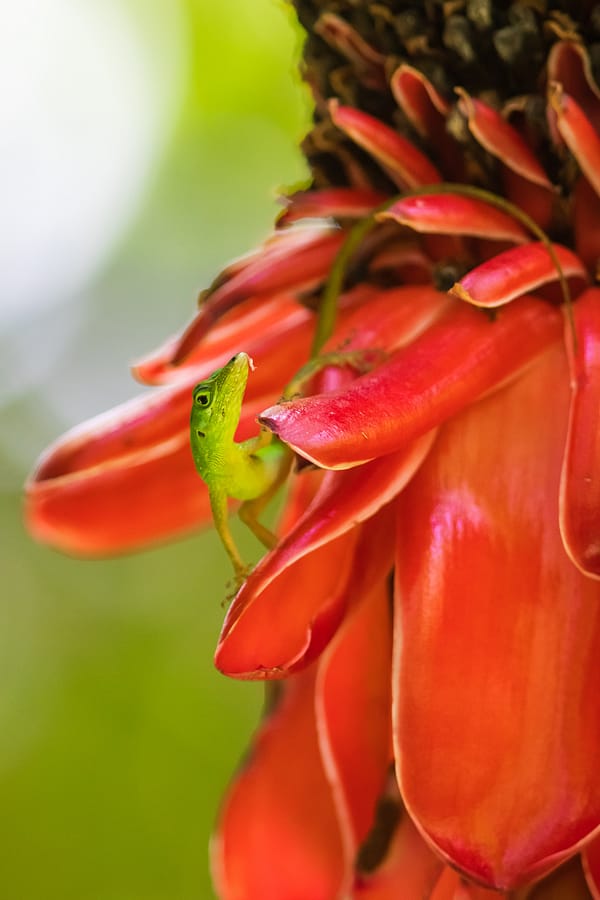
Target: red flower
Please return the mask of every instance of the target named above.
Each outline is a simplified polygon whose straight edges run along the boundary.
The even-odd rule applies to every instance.
[[[307,51],[318,120],[306,147],[317,178],[314,189],[291,197],[276,234],[257,252],[227,269],[206,292],[199,314],[182,336],[134,367],[140,380],[166,387],[67,434],[49,450],[27,484],[27,517],[32,533],[66,550],[96,554],[124,550],[177,534],[209,520],[206,490],[195,474],[187,439],[191,387],[242,348],[255,359],[238,436],[249,436],[259,419],[315,468],[294,477],[278,546],[259,562],[228,610],[216,653],[216,666],[228,676],[276,681],[275,700],[223,805],[212,852],[215,884],[225,900],[480,898],[499,891],[517,898],[542,877],[531,897],[600,897],[600,719],[597,695],[600,676],[600,289],[590,286],[600,255],[600,94],[582,38],[596,20],[583,15],[579,26],[555,10],[544,23],[528,4],[494,10],[489,22],[466,16],[416,8],[423,28],[397,38],[410,57],[409,39],[435,46],[457,88],[454,96],[426,74],[428,65],[388,67],[392,25],[378,4],[364,5],[365,34],[329,10],[317,18],[297,3],[313,32]],[[366,375],[329,367],[314,383],[311,395],[277,403],[284,386],[309,356],[313,334],[326,332],[336,279],[345,280],[336,325],[323,350],[365,350],[376,363]],[[489,44],[497,108],[470,84],[485,71],[468,60],[467,26]],[[325,99],[339,80],[327,54],[349,61],[362,105]],[[332,219],[336,224],[295,226],[304,218]],[[505,88],[518,69],[522,92]],[[493,201],[488,191],[500,184],[504,199]],[[449,273],[454,285],[447,294],[438,289]],[[444,179],[478,185],[452,189]]]

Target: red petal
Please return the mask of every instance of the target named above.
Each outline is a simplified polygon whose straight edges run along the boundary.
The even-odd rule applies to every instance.
[[[259,419],[303,456],[326,468],[342,468],[359,464],[367,459],[393,452],[447,419],[483,394],[512,376],[562,334],[562,319],[560,312],[544,302],[530,298],[522,298],[500,312],[494,321],[466,305],[456,304],[410,345],[394,353],[388,361],[340,391],[305,398],[268,408]]]
[[[311,190],[295,193],[287,202],[287,208],[278,220],[278,225],[288,224],[302,218],[361,218],[370,214],[372,210],[383,203],[387,196],[372,189],[343,187],[333,187],[319,190]]]
[[[514,241],[519,243],[528,240],[528,235],[524,228],[511,216],[485,202],[453,194],[430,195],[407,197],[396,202],[385,211],[376,215],[379,220],[390,219],[424,233],[457,234],[493,239]]]
[[[421,136],[437,140],[445,133],[445,121],[451,105],[445,100],[432,83],[423,73],[404,62],[393,73],[390,80],[390,88],[399,106]]]
[[[346,876],[342,847],[330,790],[320,759],[314,713],[314,669],[286,681],[283,697],[276,709],[262,725],[248,758],[226,796],[211,849],[212,871],[216,889],[221,900],[327,900],[339,896]]]
[[[299,358],[297,365],[291,367],[290,372],[294,372],[305,358],[314,324],[314,314],[290,295],[279,294],[273,297],[252,297],[230,311],[194,346],[189,346],[185,360],[175,364],[174,359],[178,352],[180,338],[172,339],[133,365],[132,372],[140,382],[151,385],[172,383],[187,379],[190,370],[194,369],[199,380],[224,365],[238,348],[243,347],[256,363],[259,377],[261,372],[270,371],[269,358],[282,345]],[[204,317],[202,311],[185,331],[189,334],[194,328],[194,322]]]
[[[589,56],[584,45],[576,41],[561,40],[553,45],[548,55],[547,68],[547,81],[560,83],[566,92],[575,99],[578,104],[584,111],[588,119],[596,129],[600,129],[600,93],[592,71]]]
[[[87,422],[65,435],[45,452],[26,484],[25,516],[28,528],[36,538],[68,553],[98,556],[128,551],[183,534],[212,520],[207,491],[195,470],[189,446],[189,416],[191,385],[131,401]],[[245,406],[238,436],[243,439],[256,432],[255,414],[265,401]]]
[[[345,234],[339,229],[326,228],[321,225],[317,227],[292,228],[278,232],[258,251],[245,259],[236,262],[222,272],[210,289],[201,296],[201,310],[183,334],[173,352],[172,363],[177,364],[181,363],[225,313],[250,297],[289,291],[295,294],[311,289],[327,277],[330,267],[345,238]]]
[[[600,822],[598,681],[600,677],[600,585],[580,574],[564,553],[558,529],[558,487],[568,404],[568,374],[563,349],[557,345],[517,380],[446,426],[427,461],[398,500],[397,598],[394,672],[396,761],[400,786],[405,803],[423,831],[452,864],[486,885],[507,889],[533,881],[572,855]]]
[[[594,900],[600,900],[600,834],[586,845],[582,853],[582,863],[586,881],[589,889]]]
[[[339,105],[338,100],[330,100],[329,107],[331,118],[335,125],[380,163],[392,180],[402,189],[413,189],[421,185],[443,181],[441,175],[425,155],[418,150],[406,139],[379,120],[355,108]]]
[[[532,242],[500,253],[473,269],[456,284],[452,288],[450,293],[473,305],[488,308],[502,305],[549,282],[556,282],[559,278],[559,272],[544,243]],[[566,279],[575,278],[584,283],[588,281],[586,271],[580,259],[568,249],[558,244],[551,244]]]
[[[370,299],[368,303],[350,313],[338,326],[333,335],[323,347],[323,352],[340,350],[345,351],[370,348],[389,352],[410,342],[434,321],[447,311],[452,302],[445,293],[438,291],[430,285],[421,286],[404,286],[381,291]]]
[[[253,358],[257,371],[253,380],[257,385],[266,378],[273,386],[273,372],[279,372],[274,381],[284,384],[303,363],[308,355],[314,324],[314,314],[291,296],[279,294],[274,297],[253,297],[228,312],[195,347],[191,347],[184,361],[174,364],[174,358],[177,353],[178,341],[171,340],[132,367],[133,374],[144,384],[169,384],[192,378],[200,381],[225,364],[240,346]]]
[[[574,99],[564,92],[561,85],[557,83],[552,83],[549,88],[549,101],[557,117],[557,126],[560,134],[598,196],[600,196],[600,137],[586,116],[584,112]]]
[[[469,129],[478,142],[490,153],[511,169],[532,182],[551,189],[552,185],[542,167],[526,142],[515,128],[508,123],[496,110],[482,101],[470,96],[464,89],[458,87],[455,91],[459,94],[458,109],[467,117]]]
[[[561,485],[560,525],[566,549],[574,563],[585,573],[600,578],[600,432],[598,428],[598,417],[600,409],[600,288],[589,288],[578,300],[573,309],[577,338],[576,355],[571,354],[571,376],[572,392],[569,425]],[[570,330],[566,338],[571,343]]]
[[[337,809],[349,866],[353,864],[358,848],[372,827],[377,801],[384,788],[392,759],[391,744],[391,626],[388,578],[393,563],[394,509],[391,503],[369,523],[358,549],[361,566],[357,568],[351,589],[349,602],[354,605],[320,659],[316,690],[316,708],[322,755]]]
[[[355,561],[353,557],[360,530],[355,526],[373,515],[401,490],[421,462],[431,443],[432,437],[428,435],[408,449],[389,458],[349,472],[328,474],[313,504],[274,550],[264,557],[238,593],[226,617],[215,655],[215,664],[220,671],[233,677],[252,678],[280,677],[312,661],[329,641],[345,612],[353,579],[352,566],[364,567],[364,559],[358,554]]]
[[[420,135],[428,141],[429,146],[435,148],[436,157],[449,180],[464,182],[466,178],[465,171],[465,159],[463,151],[446,127],[446,119],[451,106],[424,74],[406,63],[402,63],[391,76],[390,88],[400,108]]]

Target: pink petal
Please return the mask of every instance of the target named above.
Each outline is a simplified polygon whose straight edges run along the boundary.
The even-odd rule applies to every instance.
[[[285,682],[283,697],[276,708],[262,724],[251,751],[226,796],[211,847],[211,863],[216,890],[221,900],[283,900],[328,900],[339,895],[347,876],[341,841],[331,794],[320,757],[314,712],[314,685],[315,673],[312,669]]]
[[[263,558],[236,596],[225,620],[215,655],[215,665],[222,673],[239,678],[269,678],[280,677],[305,665],[318,655],[334,634],[346,610],[350,590],[356,577],[352,565],[364,568],[364,556],[354,554],[361,541],[360,529],[355,526],[372,516],[395,496],[408,481],[431,446],[433,435],[427,435],[399,453],[350,472],[328,473],[314,502],[277,547]]]
[[[382,220],[390,219],[424,233],[453,234],[513,241],[520,243],[527,241],[529,237],[524,227],[509,215],[485,202],[470,198],[453,194],[429,194],[421,196],[407,197],[396,202],[386,210],[377,214],[377,219]]]
[[[551,189],[552,185],[542,167],[526,142],[515,128],[508,123],[497,111],[487,104],[471,96],[460,87],[455,90],[459,94],[458,109],[467,117],[469,129],[478,142],[490,153],[511,169],[533,183]]]
[[[311,190],[295,193],[287,202],[287,207],[278,220],[278,225],[290,223],[305,218],[361,218],[370,214],[372,210],[383,203],[387,196],[372,189],[344,187],[331,187],[318,190]]]
[[[556,282],[559,278],[559,272],[545,245],[540,242],[533,242],[525,245],[509,249],[486,261],[472,270],[452,287],[450,293],[473,305],[488,308],[503,305],[525,293],[533,291],[550,282]],[[587,273],[580,259],[568,249],[558,244],[551,244],[565,277],[577,279],[579,285],[587,282]]]
[[[597,195],[600,196],[600,137],[581,108],[574,99],[564,92],[561,85],[555,82],[549,86],[549,101],[557,117],[557,123],[558,131],[580,166],[582,171],[594,189]]]
[[[562,318],[559,311],[544,302],[530,298],[522,298],[502,311],[493,322],[467,305],[456,304],[410,345],[392,354],[388,361],[356,380],[345,389],[273,406],[262,413],[259,419],[303,456],[326,468],[344,468],[395,451],[457,413],[462,408],[515,374],[562,334]]]
[[[338,101],[334,99],[329,102],[329,109],[332,120],[336,126],[346,134],[358,145],[367,151],[385,170],[391,179],[402,189],[413,189],[421,185],[442,181],[441,175],[425,155],[418,150],[405,138],[379,120],[355,108],[339,105]]]
[[[591,288],[582,294],[573,308],[577,339],[576,351],[571,353],[571,378],[572,392],[569,425],[561,485],[560,526],[566,550],[574,563],[586,574],[600,578],[600,432],[598,428],[598,418],[600,410],[600,288]],[[567,342],[571,343],[570,327],[568,323]]]
[[[568,404],[568,373],[563,349],[557,345],[508,387],[471,408],[446,426],[427,461],[398,499],[398,542],[393,689],[397,771],[404,802],[421,829],[451,864],[487,886],[507,890],[534,881],[574,854],[600,824],[598,681],[600,677],[600,584],[582,576],[564,553],[558,527],[558,490]]]

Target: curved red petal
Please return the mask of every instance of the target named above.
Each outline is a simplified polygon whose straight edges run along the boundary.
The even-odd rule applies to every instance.
[[[410,342],[447,311],[453,301],[429,284],[420,286],[403,286],[380,291],[366,304],[350,313],[339,323],[332,336],[323,347],[323,352],[348,351],[360,349],[371,349],[389,352]]]
[[[283,342],[288,346],[292,343],[305,357],[311,330],[314,326],[314,313],[300,304],[293,295],[279,294],[272,297],[251,297],[225,314],[211,331],[200,339],[196,346],[190,346],[184,360],[174,364],[179,345],[179,338],[172,338],[159,348],[132,365],[132,371],[135,377],[144,384],[154,385],[178,382],[185,379],[192,368],[199,380],[223,365],[241,346],[252,357],[259,369],[267,370],[269,357]],[[191,332],[198,315],[185,331]]]
[[[453,194],[428,195],[408,197],[396,202],[386,210],[376,215],[379,220],[389,219],[412,228],[418,232],[444,234],[459,234],[492,239],[513,241],[520,243],[528,240],[528,235],[524,227],[506,213],[485,202],[470,198]]]
[[[337,100],[329,100],[329,110],[333,123],[356,143],[370,154],[382,166],[393,181],[402,189],[413,189],[423,185],[442,181],[441,175],[425,155],[415,147],[405,138],[376,118],[353,107],[341,106]]]
[[[588,119],[596,129],[600,130],[600,91],[595,81],[586,47],[582,42],[562,40],[555,43],[548,54],[547,67],[547,74],[548,82],[556,82],[562,85],[565,91],[573,98],[584,111]]]
[[[392,354],[389,360],[343,389],[274,406],[264,411],[258,418],[303,456],[326,468],[342,468],[359,464],[365,460],[393,452],[447,419],[483,394],[511,377],[562,334],[562,318],[560,312],[542,301],[524,297],[502,310],[493,321],[465,304],[456,303],[410,344]]]
[[[422,830],[452,864],[485,885],[505,890],[531,882],[574,854],[600,823],[598,681],[600,674],[600,584],[582,576],[564,553],[558,527],[558,487],[568,405],[568,373],[564,352],[559,345],[543,356],[519,379],[458,417],[443,430],[428,460],[398,499],[398,540],[393,691],[397,771],[403,799]]]
[[[393,73],[390,79],[390,88],[395,99],[402,111],[419,134],[426,139],[430,147],[434,148],[436,157],[449,180],[461,182],[466,180],[465,165],[465,157],[460,146],[447,128],[447,117],[450,110],[450,105],[424,73],[406,63],[402,63]]]
[[[456,92],[459,96],[458,107],[466,118],[472,135],[485,149],[511,169],[534,183],[549,188],[553,188],[547,175],[526,142],[515,128],[511,125],[494,109],[486,103],[471,96],[462,88],[456,88]]]
[[[199,343],[227,312],[251,297],[289,291],[296,294],[307,291],[326,279],[332,263],[345,239],[345,233],[336,227],[321,226],[291,228],[279,231],[258,251],[226,268],[218,277],[211,287],[201,295],[200,311],[181,336],[172,354],[172,363],[177,365],[184,361]]]
[[[331,794],[320,758],[314,712],[314,669],[285,682],[283,697],[275,709],[262,724],[250,753],[226,795],[211,846],[211,866],[216,890],[221,900],[283,900],[327,900],[340,895],[347,876],[341,841]]]
[[[353,864],[358,849],[373,825],[377,802],[386,784],[392,759],[391,740],[391,623],[388,578],[393,562],[395,512],[391,503],[371,520],[356,551],[362,563],[355,571],[349,594],[349,612],[319,661],[316,689],[316,709],[322,756],[332,789],[349,866]]]
[[[455,90],[459,95],[458,107],[467,119],[469,129],[478,142],[490,153],[515,172],[532,182],[541,186],[551,189],[552,185],[537,158],[517,130],[504,119],[502,115],[486,103],[471,96],[462,87]]]
[[[395,71],[390,78],[390,88],[396,101],[411,123],[422,137],[438,140],[445,133],[445,120],[450,108],[450,104],[445,99],[437,90],[431,81],[419,70],[403,62]]]
[[[573,98],[564,92],[561,85],[555,82],[549,86],[549,102],[557,117],[557,127],[560,134],[596,193],[600,197],[600,136],[596,131],[582,109]]]
[[[500,306],[525,293],[531,292],[550,282],[559,281],[559,272],[545,245],[540,242],[534,242],[506,250],[473,269],[450,289],[450,293],[473,305],[488,308]],[[583,286],[588,280],[585,268],[581,260],[571,251],[559,244],[551,244],[566,279],[577,279],[578,286]]]
[[[600,409],[600,288],[591,288],[582,294],[573,308],[577,341],[575,351],[571,353],[571,378],[572,392],[567,440],[561,482],[560,527],[566,549],[573,562],[586,574],[600,578],[600,433],[598,427],[598,417]],[[567,323],[567,342],[571,344],[570,323]]]
[[[286,198],[286,208],[278,220],[278,225],[290,223],[305,218],[360,218],[368,215],[386,200],[386,195],[372,189],[352,187],[331,187],[318,190],[312,190],[297,192],[290,198]]]
[[[269,678],[280,677],[305,665],[314,659],[332,637],[346,611],[349,590],[355,578],[351,566],[364,567],[364,560],[356,549],[361,534],[357,524],[372,516],[398,493],[411,477],[430,447],[433,435],[427,435],[396,455],[348,472],[328,473],[313,503],[276,548],[265,556],[239,591],[226,617],[215,655],[215,665],[222,673],[239,678]]]

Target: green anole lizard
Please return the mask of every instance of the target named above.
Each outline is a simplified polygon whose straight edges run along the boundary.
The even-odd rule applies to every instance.
[[[262,426],[258,435],[238,443],[234,439],[240,416],[242,402],[252,362],[247,353],[241,351],[224,366],[194,388],[190,427],[192,453],[197,471],[208,487],[215,528],[233,564],[235,588],[239,588],[251,570],[242,560],[228,526],[228,497],[243,501],[238,514],[242,520],[269,550],[276,545],[279,538],[258,521],[260,514],[290,473],[294,453],[270,431]],[[364,372],[372,366],[372,357],[362,351],[340,351],[323,354],[310,360],[286,387],[282,399],[288,400],[297,395],[304,383],[327,365],[349,366]]]
[[[293,455],[289,448],[262,426],[258,435],[241,442],[235,442],[234,436],[239,421],[243,397],[252,363],[250,357],[241,351],[224,366],[194,388],[190,425],[192,453],[197,471],[208,487],[211,506],[215,527],[233,565],[236,589],[246,579],[250,569],[243,562],[231,534],[228,522],[228,497],[243,501],[238,515],[269,550],[277,543],[277,537],[258,521],[258,516],[287,477],[291,467]]]

